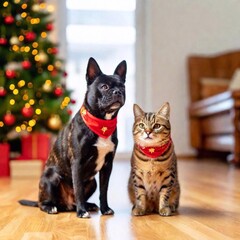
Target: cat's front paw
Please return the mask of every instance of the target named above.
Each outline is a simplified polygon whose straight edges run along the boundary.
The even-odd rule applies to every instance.
[[[132,215],[135,216],[142,216],[146,214],[146,211],[143,209],[139,207],[134,206],[132,210]]]
[[[172,205],[173,206],[170,206],[172,214],[173,212],[174,214],[177,210],[177,205]]]
[[[172,215],[172,211],[171,211],[170,207],[163,207],[165,208],[161,208],[159,211],[159,214],[162,216],[168,216]]]

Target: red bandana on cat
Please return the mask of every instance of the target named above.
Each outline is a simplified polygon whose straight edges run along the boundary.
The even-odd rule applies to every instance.
[[[90,130],[91,130],[100,137],[103,138],[107,138],[112,135],[116,128],[117,122],[117,118],[116,118],[109,120],[105,120],[94,117],[93,115],[88,112],[84,106],[82,106],[80,110],[80,113],[83,119],[83,120]]]
[[[157,147],[143,147],[139,145],[138,146],[138,147],[142,153],[151,158],[156,158],[162,155],[167,151],[170,146],[171,146],[172,142],[171,137],[168,142],[161,146]]]

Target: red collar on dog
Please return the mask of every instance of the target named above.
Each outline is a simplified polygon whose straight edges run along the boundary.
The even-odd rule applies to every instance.
[[[170,146],[171,146],[172,142],[171,137],[168,142],[160,146],[156,147],[155,146],[153,147],[143,147],[139,145],[138,146],[139,150],[145,155],[151,158],[156,158],[162,155],[167,151]]]
[[[84,106],[82,106],[80,110],[80,115],[82,116],[83,120],[90,130],[92,131],[100,137],[103,138],[107,138],[112,135],[116,128],[117,122],[117,118],[116,118],[109,120],[105,120],[94,117],[93,115],[88,112]]]

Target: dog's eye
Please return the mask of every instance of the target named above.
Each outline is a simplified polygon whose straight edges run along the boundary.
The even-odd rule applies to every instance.
[[[103,84],[101,87],[102,90],[108,90],[109,88],[109,86],[107,84]]]

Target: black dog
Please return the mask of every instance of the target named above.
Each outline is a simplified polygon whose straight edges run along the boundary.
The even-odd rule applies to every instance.
[[[39,202],[24,200],[19,200],[20,204],[30,206],[38,206],[41,210],[50,214],[54,214],[60,211],[70,211],[76,209],[78,217],[85,218],[91,217],[87,211],[98,211],[97,205],[87,202],[90,196],[95,192],[97,185],[94,177],[99,170],[100,174],[100,209],[102,214],[107,215],[114,214],[114,211],[108,206],[107,195],[110,173],[111,175],[112,165],[118,142],[116,124],[116,119],[119,109],[125,104],[125,89],[126,61],[122,61],[116,68],[113,75],[106,75],[102,73],[96,61],[91,57],[88,63],[86,76],[87,84],[87,90],[83,104],[80,110],[66,127],[60,132],[56,141],[52,149],[39,183]]]

